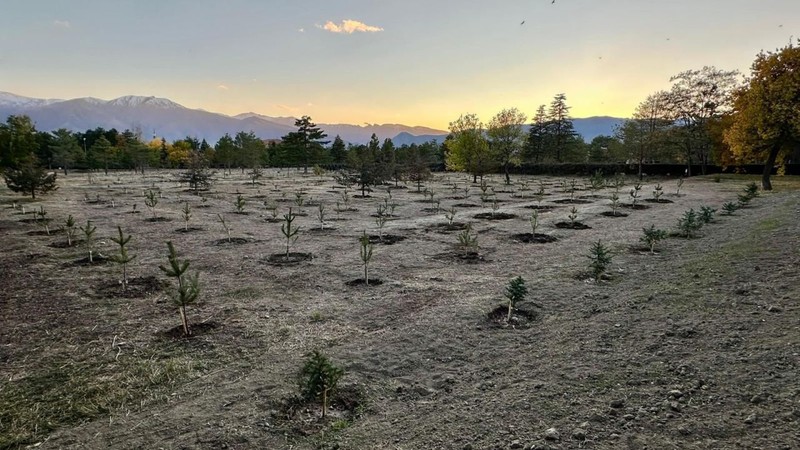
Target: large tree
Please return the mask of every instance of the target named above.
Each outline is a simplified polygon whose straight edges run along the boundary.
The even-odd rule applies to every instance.
[[[492,170],[494,163],[484,131],[484,126],[476,114],[461,115],[457,120],[450,123],[450,139],[446,140],[447,150],[445,159],[446,167],[450,170],[463,171],[473,175],[473,182],[477,182],[477,177],[481,178]]]
[[[643,177],[643,163],[647,160],[658,159],[659,150],[664,148],[664,140],[666,131],[673,126],[674,121],[669,106],[669,95],[663,90],[650,95],[636,107],[632,118],[625,121],[617,131],[617,136],[622,142],[630,160],[636,161],[638,168],[638,174],[640,181]]]
[[[307,116],[303,117],[295,121],[295,125],[299,129],[295,132],[291,132],[282,138],[284,146],[290,151],[297,155],[304,168],[304,173],[308,172],[308,165],[324,154],[324,145],[329,142],[323,140],[328,136],[317,125],[313,123],[311,117]]]
[[[54,137],[53,143],[50,147],[53,155],[54,162],[62,168],[65,176],[68,175],[68,171],[82,156],[82,149],[79,145],[75,136],[72,132],[64,128],[60,128],[52,133]]]
[[[511,108],[502,110],[492,118],[488,125],[487,134],[491,147],[492,151],[503,170],[506,184],[510,184],[509,165],[520,163],[520,156],[525,140],[525,135],[523,129],[523,125],[527,119],[527,116],[516,108]]]
[[[27,158],[38,150],[37,133],[34,124],[28,116],[22,115],[18,116],[12,115],[7,118],[5,123],[0,124],[0,167],[15,167],[24,162],[27,162]]]
[[[343,164],[347,162],[347,150],[346,146],[344,142],[338,134],[334,139],[330,149],[330,156],[334,164]]]
[[[216,164],[220,165],[230,174],[232,165],[233,165],[236,159],[236,145],[233,138],[227,133],[219,139],[214,147],[215,149],[214,155]]]
[[[732,107],[732,95],[738,84],[739,71],[724,71],[711,66],[706,66],[698,70],[688,70],[673,76],[670,80],[673,84],[666,98],[673,117],[683,129],[681,142],[684,149],[688,172],[691,176],[691,164],[695,157],[700,161],[702,173],[706,174],[706,166],[711,162],[710,157],[712,153],[710,137],[708,131],[708,122],[730,111]]]
[[[37,192],[43,194],[57,189],[56,180],[56,174],[52,172],[47,172],[44,168],[40,166],[34,155],[30,154],[28,157],[24,158],[18,162],[17,167],[6,170],[3,175],[8,188],[15,192],[30,194],[35,200]]]
[[[548,136],[548,119],[545,105],[540,105],[538,108],[530,126],[527,138],[524,147],[524,156],[526,160],[538,164],[543,157],[545,145],[545,141]]]
[[[760,52],[751,67],[751,73],[747,85],[735,92],[733,125],[725,134],[725,138],[732,151],[741,162],[756,158],[762,158],[765,162],[762,178],[762,188],[767,191],[772,189],[770,174],[779,156],[789,154],[800,147],[800,48],[791,44],[773,52]]]
[[[566,103],[566,94],[560,93],[555,96],[549,107],[547,117],[547,124],[544,153],[551,153],[556,162],[563,162],[568,152],[575,143],[577,134],[574,129],[573,123],[569,113],[570,108]]]

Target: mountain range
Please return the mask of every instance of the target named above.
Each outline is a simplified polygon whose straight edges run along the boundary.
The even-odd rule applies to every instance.
[[[168,99],[144,96],[125,96],[110,100],[87,97],[67,100],[30,98],[0,91],[0,119],[12,115],[27,115],[33,120],[38,130],[51,131],[62,128],[80,132],[98,127],[121,130],[140,129],[145,137],[163,137],[170,141],[184,138],[188,136],[204,139],[212,145],[226,133],[233,136],[240,131],[251,131],[263,139],[277,139],[295,130],[294,117],[272,117],[250,112],[232,116],[185,107]],[[331,140],[338,134],[345,142],[358,143],[367,143],[373,133],[381,139],[391,138],[396,146],[407,144],[428,142],[432,140],[443,141],[448,131],[426,127],[397,124],[367,124],[363,125],[318,123]],[[576,131],[587,141],[601,134],[609,135],[623,119],[608,117],[573,118]]]

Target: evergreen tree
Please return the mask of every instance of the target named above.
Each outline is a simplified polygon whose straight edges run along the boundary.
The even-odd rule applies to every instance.
[[[302,118],[295,121],[295,125],[299,130],[295,132],[291,132],[282,138],[284,144],[290,152],[297,155],[297,160],[304,166],[304,173],[308,173],[308,165],[314,163],[314,156],[320,154],[320,150],[328,141],[323,140],[327,135],[317,125],[312,122],[311,117],[307,116],[303,116]]]
[[[572,120],[569,114],[570,107],[566,106],[566,98],[565,94],[561,93],[556,95],[550,105],[547,116],[548,127],[547,138],[545,144],[545,153],[550,153],[554,158],[556,162],[563,162],[570,148],[570,145],[575,142],[576,134]]]
[[[347,161],[347,150],[344,142],[338,134],[334,139],[330,149],[330,156],[334,164],[345,164]]]

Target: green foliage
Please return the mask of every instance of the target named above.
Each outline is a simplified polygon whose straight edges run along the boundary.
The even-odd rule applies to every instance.
[[[610,200],[611,200],[612,212],[614,216],[616,216],[618,211],[620,198],[619,197],[619,189],[615,189],[615,190],[612,194]]]
[[[15,169],[6,169],[3,173],[4,180],[8,188],[15,192],[19,192],[29,194],[35,199],[37,193],[44,194],[57,190],[56,177],[55,173],[49,173],[43,168],[37,165],[35,158],[31,157],[26,159]]]
[[[568,216],[571,225],[574,226],[576,222],[578,215],[577,207],[573,206],[570,211],[570,213]]]
[[[701,206],[699,214],[699,219],[703,224],[707,224],[712,222],[715,214],[717,210],[707,206]]]
[[[41,205],[38,211],[34,210],[34,216],[37,225],[41,226],[45,231],[45,232],[49,237],[50,233],[49,224],[53,220],[47,217],[47,211]]]
[[[740,207],[738,203],[730,202],[725,202],[722,206],[723,213],[726,215],[732,215],[735,211],[739,209]]]
[[[528,293],[528,289],[525,285],[525,280],[520,276],[518,276],[511,280],[505,290],[505,296],[508,300],[508,312],[506,322],[510,321],[513,309],[515,308],[518,303],[524,301]]]
[[[599,282],[604,274],[607,272],[612,260],[612,255],[610,249],[603,244],[599,239],[597,242],[592,245],[588,257],[590,261],[589,267],[594,278],[595,282]]]
[[[286,239],[286,259],[288,260],[290,252],[290,247],[298,238],[299,227],[293,225],[296,215],[292,213],[292,209],[290,206],[288,213],[284,215],[284,222],[281,227],[281,231]]]
[[[678,228],[681,233],[687,238],[692,238],[693,233],[701,229],[703,224],[697,212],[693,209],[688,209],[690,210],[684,212],[684,214],[678,221]]]
[[[477,234],[472,234],[472,225],[468,223],[465,229],[457,235],[458,243],[459,246],[466,255],[471,252],[475,252],[479,249]]]
[[[188,337],[191,333],[186,312],[186,306],[192,304],[198,299],[200,291],[198,282],[199,274],[197,272],[192,276],[187,274],[190,263],[186,260],[182,261],[180,260],[171,241],[167,241],[169,266],[160,265],[159,269],[163,271],[167,277],[175,278],[177,282],[177,287],[171,294],[172,300],[179,308],[184,335]]]
[[[663,188],[660,183],[657,183],[653,190],[652,195],[653,193],[653,199],[655,202],[659,202],[663,194]]]
[[[460,117],[449,125],[450,137],[445,143],[447,149],[446,158],[446,165],[449,170],[463,171],[472,174],[473,178],[482,177],[494,169],[496,162],[484,133],[484,125],[476,114],[467,114]]]
[[[530,223],[532,231],[532,235],[536,236],[536,231],[539,225],[538,212],[537,210],[533,210],[533,211],[530,218]]]
[[[448,223],[448,225],[452,225],[455,217],[456,216],[456,212],[455,207],[451,207],[450,209],[446,210],[445,211],[445,217]]]
[[[64,228],[67,238],[67,244],[71,247],[74,240],[77,232],[77,228],[76,223],[71,213],[65,220],[64,224]]]
[[[754,183],[750,183],[744,188],[744,192],[738,195],[738,202],[740,207],[747,205],[751,200],[758,196],[758,186]]]
[[[132,237],[131,234],[125,237],[119,225],[118,227],[118,237],[112,237],[111,240],[120,246],[119,253],[111,258],[115,263],[122,265],[123,273],[122,286],[124,291],[126,290],[128,282],[127,271],[127,265],[137,257],[128,254],[127,244],[129,243]]]
[[[637,201],[640,195],[640,191],[642,188],[642,184],[637,182],[634,186],[629,192],[629,194],[632,199],[632,208],[636,208]]]
[[[246,200],[244,198],[241,194],[237,194],[236,201],[235,199],[234,205],[237,213],[239,214],[243,214],[244,212],[244,208],[246,204]]]
[[[639,238],[649,249],[652,254],[654,251],[656,244],[667,237],[667,233],[665,230],[657,229],[651,224],[649,228],[643,228],[643,236]]]
[[[146,206],[150,209],[152,213],[154,218],[156,218],[156,213],[155,208],[159,202],[159,198],[155,191],[151,189],[145,193],[145,198],[144,202]]]
[[[307,400],[320,400],[322,417],[326,417],[330,399],[335,391],[337,385],[344,373],[343,369],[336,366],[324,355],[319,350],[314,350],[309,356],[298,375],[298,381],[300,393],[303,398]]]
[[[184,206],[181,212],[182,212],[182,218],[185,224],[184,230],[188,231],[188,225],[190,220],[192,216],[191,209],[189,204],[188,201],[184,203]]]
[[[373,253],[373,245],[370,241],[369,237],[365,230],[362,235],[359,239],[360,245],[360,257],[364,267],[364,276],[365,284],[368,285],[369,283],[368,265],[372,257]]]
[[[594,196],[600,190],[604,188],[606,183],[606,180],[603,174],[602,170],[598,169],[599,170],[595,170],[589,180],[590,188]]]
[[[87,219],[87,223],[85,227],[79,227],[84,235],[84,242],[87,248],[89,261],[91,263],[93,263],[94,237],[94,235],[97,229],[96,226],[93,226],[91,221]]]

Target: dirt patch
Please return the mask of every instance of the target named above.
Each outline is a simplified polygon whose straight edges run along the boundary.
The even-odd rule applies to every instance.
[[[210,245],[217,246],[231,246],[242,245],[251,241],[247,238],[235,237],[229,238],[225,238],[216,240],[211,242]]]
[[[562,204],[570,204],[574,205],[579,204],[588,204],[593,203],[593,201],[580,198],[577,198],[573,199],[565,199],[553,200],[553,203]]]
[[[636,205],[630,204],[621,204],[620,207],[626,208],[634,210],[645,210],[650,208],[650,206],[638,203]]]
[[[479,264],[489,262],[484,255],[478,252],[470,251],[472,252],[454,251],[441,253],[434,256],[434,259],[469,264]]]
[[[383,234],[382,236],[376,235],[369,235],[369,242],[372,244],[388,245],[392,245],[405,240],[407,236],[388,234]]]
[[[159,336],[173,340],[189,340],[209,334],[213,331],[221,327],[221,324],[215,321],[210,321],[206,322],[194,323],[189,322],[189,327],[190,335],[186,336],[184,333],[183,326],[179,325],[158,333]]]
[[[323,228],[317,227],[319,226],[315,226],[304,231],[308,232],[307,233],[315,235],[322,235],[331,234],[337,231],[337,228],[332,226],[327,226]],[[333,220],[332,218],[327,220]]]
[[[167,222],[171,222],[173,219],[166,217],[160,216],[162,217],[153,217],[145,219],[143,219],[147,222],[156,223]]]
[[[473,218],[487,220],[507,220],[512,219],[517,217],[517,215],[509,213],[499,212],[489,212],[485,213],[474,214]]]
[[[117,280],[102,282],[95,288],[94,296],[97,298],[126,298],[130,299],[147,297],[154,294],[162,292],[164,288],[165,282],[153,276],[146,276],[144,277],[137,277],[129,279],[126,288],[123,289],[121,280]]]
[[[658,200],[651,198],[643,200],[646,202],[651,203],[666,204],[673,203],[673,201],[668,199],[660,198]]]
[[[511,239],[518,242],[527,243],[535,243],[539,244],[550,243],[558,241],[556,237],[544,234],[538,233],[534,234],[530,233],[521,233],[519,234],[515,234],[511,236]]]
[[[95,266],[107,264],[111,261],[110,258],[101,254],[94,254],[90,262],[87,251],[87,256],[73,261],[69,264],[72,266]]]
[[[580,230],[584,230],[591,229],[592,227],[577,221],[573,222],[567,222],[558,222],[554,225],[556,228],[565,229]]]
[[[628,213],[622,213],[618,211],[617,212],[611,211],[605,211],[599,214],[605,217],[617,218],[621,218],[628,217]]]
[[[385,282],[379,278],[370,278],[368,285],[363,278],[353,279],[344,283],[348,286],[354,287],[361,286],[366,287],[379,286]]]
[[[311,261],[313,257],[311,253],[295,252],[290,252],[287,256],[286,252],[269,255],[264,262],[274,266],[287,266],[296,265],[307,261]]]
[[[427,227],[426,231],[432,231],[440,233],[447,233],[456,231],[460,231],[465,230],[468,224],[464,222],[453,222],[452,224],[446,223],[441,223],[437,224]]]
[[[57,241],[50,244],[49,243],[49,247],[61,249],[78,247],[82,246],[84,241],[82,240],[72,240],[71,244],[67,239],[62,241]]]
[[[178,233],[191,233],[200,231],[204,231],[204,229],[199,227],[193,227],[183,228],[184,227],[173,230]]]
[[[508,316],[508,305],[499,304],[487,314],[488,322],[496,327],[519,329],[529,328],[533,323],[537,321],[538,314],[531,304],[518,303],[516,308],[512,309],[511,317]]]
[[[481,206],[476,204],[470,203],[459,203],[452,205],[457,208],[476,208]]]
[[[527,205],[523,208],[535,210],[542,212],[548,212],[553,210],[557,208],[556,206],[548,205]]]

